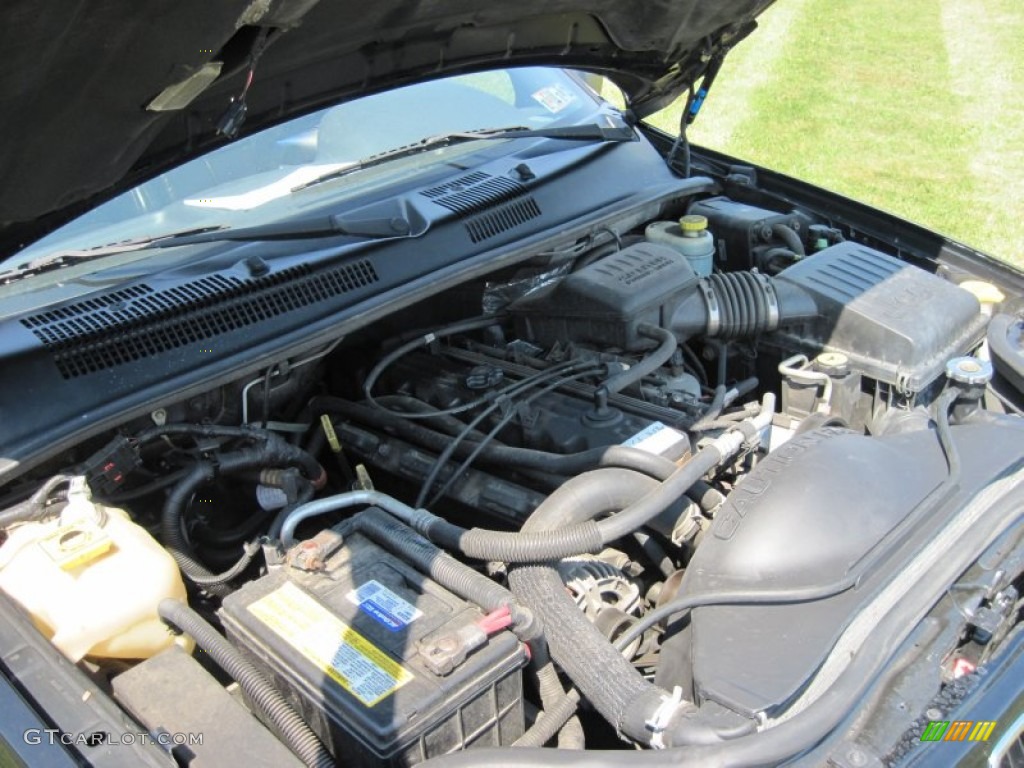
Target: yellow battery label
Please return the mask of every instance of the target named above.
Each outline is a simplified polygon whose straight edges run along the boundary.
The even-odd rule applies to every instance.
[[[289,581],[279,588],[249,605],[248,610],[306,658],[369,708],[373,706],[412,679],[413,675],[356,631],[332,614],[312,597]]]

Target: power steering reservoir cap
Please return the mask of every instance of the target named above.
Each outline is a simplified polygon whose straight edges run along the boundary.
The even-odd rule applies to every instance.
[[[988,384],[993,376],[993,367],[991,362],[970,356],[965,356],[952,359],[947,362],[946,369],[946,376],[953,381],[973,386],[982,386]]]
[[[685,233],[691,233],[698,234],[706,230],[708,226],[708,220],[705,216],[696,214],[683,215],[679,220],[680,229]]]

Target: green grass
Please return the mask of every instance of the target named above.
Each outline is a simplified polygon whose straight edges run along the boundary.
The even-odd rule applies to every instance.
[[[692,140],[894,212],[1024,268],[1024,9],[1017,0],[781,0],[763,16],[761,28],[730,55],[698,120],[691,130]],[[681,103],[652,118],[651,122],[674,132]]]

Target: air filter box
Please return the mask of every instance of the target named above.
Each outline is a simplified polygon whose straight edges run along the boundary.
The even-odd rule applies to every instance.
[[[229,640],[280,687],[335,756],[347,766],[406,766],[457,750],[478,746],[507,746],[524,733],[521,669],[527,661],[522,644],[506,629],[491,636],[444,675],[422,655],[421,642],[472,623],[483,615],[479,608],[459,598],[362,534],[349,532],[344,524],[319,534],[315,539],[327,556],[313,561],[314,571],[288,565],[246,585],[224,600],[220,614]]]
[[[983,338],[986,322],[976,298],[969,292],[926,271],[862,245],[847,241],[826,249],[795,264],[775,277],[777,283],[796,285],[812,297],[818,308],[819,317],[801,327],[791,327],[782,332],[795,346],[816,354],[823,349],[848,355],[855,370],[907,392],[919,392],[944,373],[946,360],[966,353]]]
[[[510,310],[516,318],[520,334],[544,346],[569,339],[632,350],[653,346],[654,342],[639,335],[636,329],[641,322],[667,328],[674,309],[699,279],[684,255],[666,246],[652,243],[638,243],[601,259],[573,273],[551,286],[528,294],[511,305]]]

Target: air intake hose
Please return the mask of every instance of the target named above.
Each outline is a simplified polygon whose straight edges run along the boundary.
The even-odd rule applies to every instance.
[[[771,331],[785,325],[814,319],[819,313],[812,296],[795,284],[754,271],[741,271],[698,276],[688,261],[680,254],[662,245],[644,242],[626,248],[574,272],[551,287],[528,294],[509,307],[521,334],[546,347],[565,340],[619,347],[632,352],[648,351],[653,347],[650,327],[657,327],[683,341],[691,337],[744,338]]]
[[[700,280],[695,289],[676,308],[670,320],[670,330],[682,338],[699,335],[728,339],[749,337],[762,333],[775,331],[779,326],[814,319],[818,309],[812,298],[798,287],[757,272],[741,271],[714,274]]]

